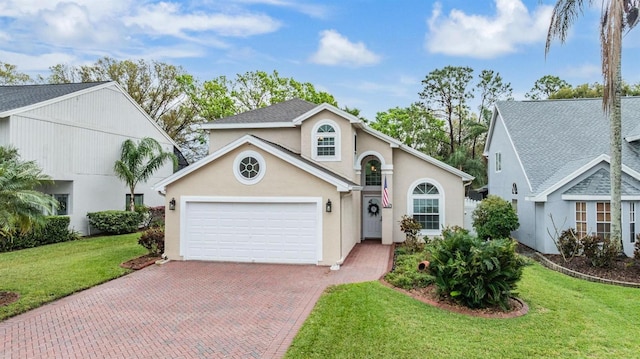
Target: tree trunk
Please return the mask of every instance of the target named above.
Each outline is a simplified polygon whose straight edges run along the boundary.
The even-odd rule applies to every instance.
[[[135,210],[135,187],[130,187],[130,211],[134,212]]]
[[[621,54],[619,54],[613,59],[616,61],[615,94],[612,100],[613,103],[610,121],[610,149],[611,153],[610,170],[611,194],[611,226],[610,239],[615,246],[620,246],[619,250],[622,251],[623,247],[621,229],[621,168],[622,164],[621,159],[622,144],[621,127],[621,65]]]

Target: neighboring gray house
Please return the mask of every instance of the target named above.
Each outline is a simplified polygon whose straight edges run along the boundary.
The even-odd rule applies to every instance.
[[[124,209],[129,190],[113,173],[114,162],[119,159],[121,144],[127,139],[139,140],[144,137],[152,137],[160,143],[165,151],[175,151],[175,144],[169,137],[139,106],[120,86],[112,82],[49,85],[0,86],[0,146],[12,146],[18,149],[22,159],[36,161],[46,175],[50,175],[56,184],[41,189],[57,198],[61,205],[58,214],[70,216],[71,228],[83,234],[90,233],[86,217],[86,213],[112,209]],[[164,205],[164,199],[146,183],[140,183],[136,189],[136,202],[150,206]],[[169,161],[149,179],[149,184],[154,183],[172,174],[174,169]]]
[[[496,103],[484,153],[488,160],[489,194],[497,195],[512,203],[519,216],[520,228],[512,234],[522,243],[544,253],[557,253],[557,249],[548,232],[554,233],[551,217],[560,231],[573,226],[579,233],[593,233],[607,237],[610,231],[609,122],[602,112],[602,99],[576,99],[570,100],[520,101],[507,101]],[[640,233],[640,229],[636,229],[636,212],[640,210],[640,100],[637,96],[622,99],[623,172],[622,179],[622,228],[624,251],[628,256],[632,256],[636,233]]]

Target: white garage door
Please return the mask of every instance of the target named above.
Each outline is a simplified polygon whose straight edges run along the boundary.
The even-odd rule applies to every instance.
[[[185,234],[182,245],[184,259],[201,260],[267,263],[317,263],[320,232],[318,220],[318,203],[249,203],[227,202],[186,202]]]

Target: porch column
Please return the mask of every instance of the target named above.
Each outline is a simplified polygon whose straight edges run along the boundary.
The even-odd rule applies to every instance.
[[[392,208],[396,206],[393,202],[393,168],[392,165],[382,167],[382,181],[381,202],[384,203],[385,179],[386,181],[386,190],[388,194],[389,202],[389,207],[382,207],[382,226],[381,230],[382,234],[381,243],[389,245],[393,243],[393,239],[394,225],[398,225],[394,219],[394,212]]]

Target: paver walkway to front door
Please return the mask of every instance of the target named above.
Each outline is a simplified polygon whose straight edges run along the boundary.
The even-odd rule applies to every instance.
[[[150,267],[49,304],[0,323],[0,358],[278,358],[283,356],[295,335],[325,288],[332,284],[377,280],[388,269],[391,246],[363,243],[356,246],[339,271],[330,271],[327,267],[306,266],[199,262],[170,262],[164,265]]]

